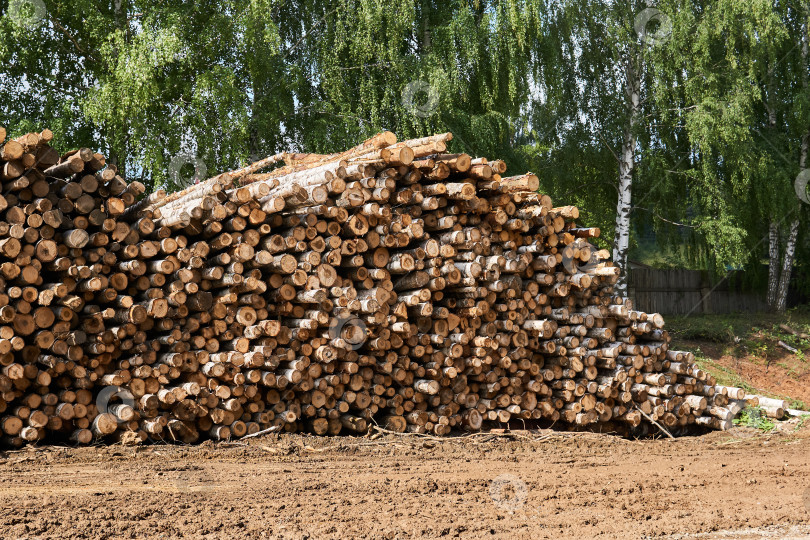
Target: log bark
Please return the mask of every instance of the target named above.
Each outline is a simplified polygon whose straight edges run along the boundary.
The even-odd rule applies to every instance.
[[[450,133],[400,143],[386,132],[344,152],[326,155],[280,154],[168,196],[161,192],[145,196],[142,184],[126,182],[102,156],[85,149],[55,157],[42,174],[4,179],[0,223],[0,399],[0,430],[17,445],[27,440],[117,441],[130,435],[190,443],[204,438],[227,439],[270,429],[328,434],[365,432],[375,424],[394,431],[440,435],[513,421],[540,420],[577,426],[678,426],[696,423],[722,429],[743,404],[744,394],[713,386],[713,379],[695,366],[691,353],[671,351],[661,315],[638,312],[616,290],[620,271],[587,241],[600,235],[599,229],[579,226],[576,206],[553,206],[550,197],[535,192],[540,182],[531,173],[507,177],[505,162],[445,153]],[[49,154],[42,133],[23,140],[24,153]],[[287,164],[267,174],[261,169],[279,158]]]

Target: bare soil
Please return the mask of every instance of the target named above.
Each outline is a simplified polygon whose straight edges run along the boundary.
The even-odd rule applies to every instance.
[[[171,446],[70,448],[47,447],[0,453],[0,538],[281,538],[285,539],[418,538],[753,538],[810,538],[810,428],[795,421],[778,433],[766,434],[747,428],[677,439],[629,440],[606,434],[566,433],[537,430],[443,439],[388,435],[377,439],[344,437],[320,438],[301,435],[271,435],[241,443],[207,443],[194,447]]]
[[[803,358],[777,347],[763,355],[750,352],[742,354],[730,354],[725,346],[708,342],[688,342],[687,348],[693,350],[699,347],[705,356],[712,360],[714,366],[706,366],[711,372],[713,368],[720,367],[732,373],[745,382],[753,389],[764,394],[796,399],[810,406],[810,363]]]

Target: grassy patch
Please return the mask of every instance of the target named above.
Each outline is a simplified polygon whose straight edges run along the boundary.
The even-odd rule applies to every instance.
[[[695,360],[697,365],[715,378],[718,385],[742,388],[748,393],[759,393],[758,389],[754,388],[736,372],[729,368],[721,365],[701,352],[700,348],[696,348],[691,351],[695,354]]]
[[[751,318],[747,319],[735,314],[727,315],[696,315],[687,317],[679,316],[671,316],[666,318],[666,328],[675,339],[685,340],[708,341],[727,344],[735,342],[734,337],[738,336],[750,327]]]
[[[808,406],[803,400],[799,399],[791,398],[787,398],[789,408],[804,411],[808,411]],[[806,415],[801,417],[804,418],[810,417],[810,415]]]
[[[667,329],[676,340],[708,341],[720,344],[726,344],[733,348],[742,344],[747,348],[767,354],[780,340],[801,351],[810,350],[810,337],[797,336],[779,326],[786,325],[800,334],[810,335],[810,306],[801,306],[790,310],[784,314],[765,313],[747,314],[749,313],[711,315],[675,316],[667,317]]]
[[[748,362],[760,365],[767,366],[776,359],[780,361],[778,365],[786,370],[792,378],[807,370],[802,367],[808,363],[805,352],[810,353],[810,306],[801,306],[781,315],[772,313],[700,315],[685,317],[667,317],[667,328],[676,347],[681,343],[686,343],[699,342],[706,342],[720,346],[723,355],[741,358],[745,357]],[[713,373],[711,365],[704,356],[704,367],[720,380],[726,380],[732,374]],[[799,351],[794,355],[778,343],[782,342]],[[794,356],[798,363],[793,360]]]

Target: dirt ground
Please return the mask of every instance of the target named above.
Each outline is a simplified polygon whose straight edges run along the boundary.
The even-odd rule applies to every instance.
[[[747,428],[677,439],[631,440],[609,435],[532,430],[437,440],[411,436],[317,438],[299,435],[270,435],[240,443],[205,444],[195,447],[171,446],[68,448],[54,446],[0,453],[0,538],[279,538],[283,539],[420,538],[810,538],[810,428],[793,423],[779,433],[766,434]]]
[[[770,395],[800,400],[806,405],[810,406],[810,365],[805,358],[789,353],[782,349],[777,348],[769,352],[764,359],[761,355],[751,354],[735,355],[724,352],[725,347],[721,345],[701,342],[700,349],[705,355],[711,359],[715,367],[719,367],[735,375],[757,391]],[[707,366],[711,370],[712,366]]]

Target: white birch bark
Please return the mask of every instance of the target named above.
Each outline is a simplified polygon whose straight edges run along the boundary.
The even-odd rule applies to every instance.
[[[795,253],[795,249],[800,222],[798,218],[791,223],[789,236],[785,246],[785,252],[781,272],[781,276],[777,293],[776,307],[776,312],[781,313],[785,311],[787,303],[787,296]]]
[[[769,270],[767,294],[767,302],[769,309],[775,309],[776,305],[777,292],[779,283],[779,265],[780,261],[779,252],[779,232],[777,222],[771,220],[769,227]]]
[[[616,287],[617,293],[622,296],[627,296],[627,256],[629,247],[630,231],[630,218],[632,207],[632,183],[635,164],[635,156],[637,140],[635,131],[640,109],[640,86],[641,80],[640,61],[630,59],[626,67],[625,93],[627,98],[627,117],[619,159],[618,196],[614,242],[613,261],[621,270]]]

